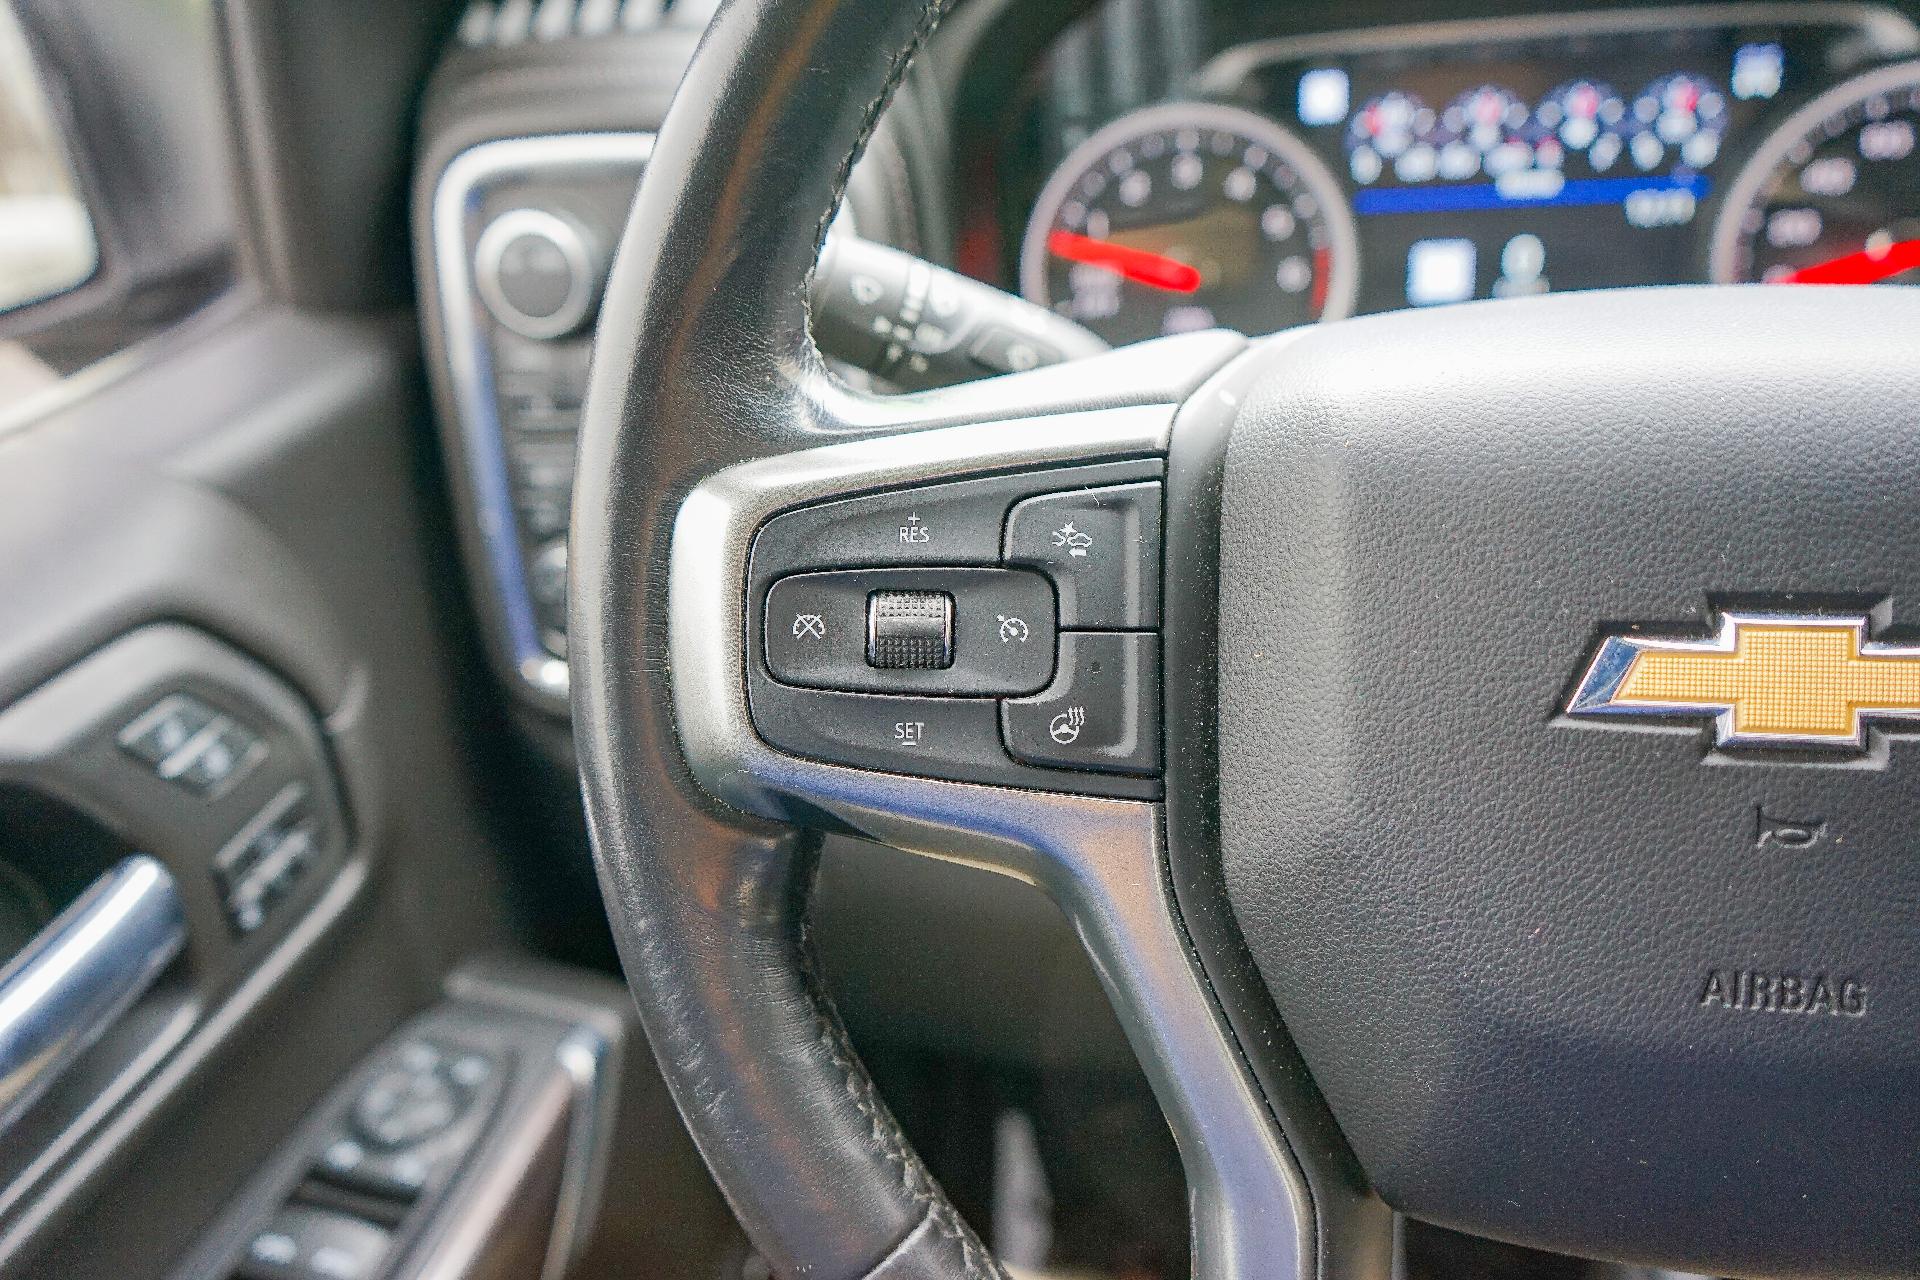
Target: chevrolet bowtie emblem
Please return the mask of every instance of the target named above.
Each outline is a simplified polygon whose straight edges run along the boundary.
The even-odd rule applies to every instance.
[[[1699,640],[1654,639],[1618,634],[1604,638],[1566,709],[1571,716],[1713,717],[1718,745],[1865,748],[1868,725],[1882,720],[1920,720],[1920,647],[1870,642],[1866,617],[1809,616],[1724,613],[1716,636]]]

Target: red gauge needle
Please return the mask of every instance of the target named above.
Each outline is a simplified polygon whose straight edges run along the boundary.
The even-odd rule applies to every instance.
[[[1084,236],[1063,230],[1053,230],[1047,238],[1049,252],[1065,259],[1110,270],[1131,281],[1170,292],[1189,294],[1197,291],[1201,283],[1201,273],[1193,266],[1164,255]]]
[[[1920,239],[1895,242],[1880,249],[1864,250],[1800,268],[1778,278],[1779,283],[1806,284],[1871,284],[1920,267]]]

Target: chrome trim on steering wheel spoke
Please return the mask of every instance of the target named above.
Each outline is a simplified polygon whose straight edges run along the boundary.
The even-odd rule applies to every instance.
[[[1009,789],[871,772],[791,757],[766,745],[753,730],[746,696],[748,556],[755,532],[773,514],[801,504],[871,491],[1019,469],[1165,454],[1176,405],[1072,411],[906,433],[819,447],[735,466],[706,479],[684,501],[674,529],[669,582],[669,654],[681,744],[703,786],[733,805],[770,818],[818,825],[823,817],[892,847],[989,869],[1036,884],[1054,897],[1086,945],[1181,1148],[1193,1208],[1193,1273],[1198,1280],[1254,1276],[1302,1277],[1314,1274],[1313,1218],[1308,1187],[1209,987],[1177,915],[1166,868],[1162,807],[1154,803]]]

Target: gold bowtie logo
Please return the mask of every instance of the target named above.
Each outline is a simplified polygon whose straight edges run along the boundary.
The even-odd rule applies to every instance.
[[[1870,642],[1866,617],[1725,614],[1714,638],[1686,642],[1615,634],[1604,639],[1566,709],[1572,716],[1712,716],[1720,746],[1816,746],[1864,749],[1868,724],[1881,720],[1920,720],[1920,647]]]

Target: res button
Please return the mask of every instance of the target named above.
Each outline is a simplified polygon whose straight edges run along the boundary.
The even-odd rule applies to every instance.
[[[1001,531],[1010,495],[996,484],[969,483],[893,492],[823,504],[780,515],[766,525],[756,540],[756,556],[794,567],[834,565],[989,565],[998,563]]]

